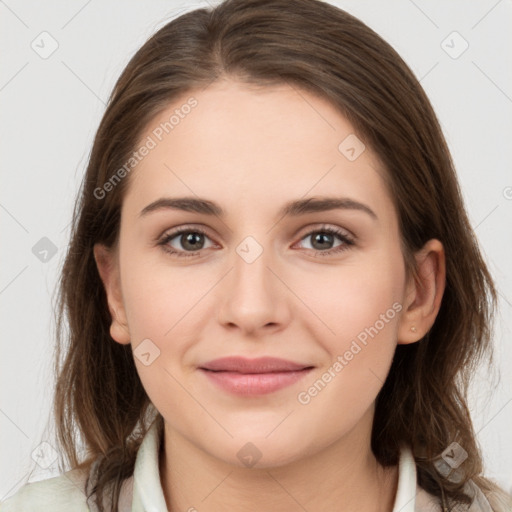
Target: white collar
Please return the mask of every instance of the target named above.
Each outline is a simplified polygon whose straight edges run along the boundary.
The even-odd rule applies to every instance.
[[[393,512],[415,512],[415,506],[417,491],[418,493],[417,485],[416,464],[411,451],[408,446],[403,445],[400,452],[398,472],[399,471],[397,491],[393,508]]]

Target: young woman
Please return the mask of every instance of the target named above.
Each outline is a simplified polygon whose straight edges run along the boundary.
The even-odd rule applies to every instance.
[[[416,78],[392,47],[352,15],[319,0],[228,0],[213,8],[190,11],[162,27],[134,56],[118,80],[97,133],[74,218],[74,228],[61,279],[59,326],[66,315],[70,333],[57,357],[58,378],[54,409],[61,446],[71,470],[55,478],[25,485],[0,510],[261,511],[511,511],[510,497],[482,475],[482,462],[466,401],[470,373],[490,348],[495,289],[467,217],[450,154],[433,109]],[[80,458],[75,430],[82,436],[87,454]]]

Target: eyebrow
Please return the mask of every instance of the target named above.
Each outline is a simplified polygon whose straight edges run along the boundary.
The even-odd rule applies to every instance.
[[[320,198],[313,198],[290,201],[283,206],[278,213],[276,217],[283,217],[287,215],[294,217],[310,213],[329,211],[337,209],[348,210],[355,210],[365,212],[374,220],[378,220],[377,216],[371,208],[364,204],[349,198],[322,197]],[[192,197],[183,197],[171,198],[165,197],[156,200],[145,207],[139,214],[139,218],[143,217],[152,212],[164,209],[178,210],[216,216],[223,218],[226,215],[223,209],[216,203],[207,199]]]

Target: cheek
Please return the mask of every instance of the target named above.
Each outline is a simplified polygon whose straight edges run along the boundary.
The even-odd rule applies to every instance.
[[[401,268],[388,257],[387,261],[377,257],[374,262],[367,258],[356,263],[344,265],[341,263],[338,269],[325,269],[324,274],[318,273],[313,277],[309,275],[303,275],[300,282],[296,283],[296,290],[301,290],[311,314],[306,315],[304,321],[314,330],[315,338],[321,341],[327,351],[332,355],[341,353],[348,349],[351,340],[359,336],[364,343],[365,334],[369,329],[375,336],[375,326],[383,343],[386,339],[394,341],[398,312],[401,308],[398,302],[401,297],[400,293],[403,278]]]
[[[135,342],[145,338],[154,338],[159,340],[163,343],[172,338],[176,339],[176,334],[186,323],[190,323],[194,316],[200,315],[201,305],[201,298],[212,285],[212,276],[205,272],[192,267],[190,269],[173,267],[165,264],[164,256],[155,257],[142,256],[138,258],[127,259],[123,268],[123,293],[128,323]]]
[[[184,355],[194,342],[193,331],[199,327],[193,322],[194,316],[200,315],[200,298],[205,292],[206,286],[190,286],[190,280],[186,279],[175,270],[171,273],[164,268],[152,268],[144,264],[137,268],[127,266],[125,268],[128,278],[123,292],[126,302],[126,308],[136,368],[143,386],[148,396],[157,409],[168,418],[177,410],[187,409],[192,406],[190,397],[183,385],[184,379],[182,364]]]
[[[348,429],[355,424],[372,405],[387,376],[396,346],[399,319],[402,308],[400,291],[404,280],[401,255],[390,252],[374,255],[351,266],[340,267],[335,280],[331,277],[323,281],[316,280],[317,287],[309,286],[312,292],[310,296],[316,312],[323,322],[307,320],[316,339],[327,354],[323,365],[310,381],[305,382],[296,400],[307,412],[310,421],[318,422],[318,428],[322,428],[322,420],[328,408],[333,427],[332,435],[336,436],[336,425],[343,425]]]
[[[395,352],[399,317],[402,305],[397,301],[391,303],[391,294],[382,290],[380,294],[374,290],[373,294],[362,293],[348,301],[340,303],[342,308],[332,322],[336,335],[324,334],[317,338],[327,353],[324,363],[301,388],[296,398],[302,413],[306,414],[312,430],[324,431],[324,439],[336,439],[340,434],[340,429],[346,432],[350,431],[371,408],[386,379]],[[324,424],[326,416],[329,417],[328,427]]]
[[[141,380],[148,395],[160,411],[171,409],[183,402],[190,404],[190,398],[180,384],[190,371],[190,366],[184,366],[187,352],[197,343],[198,333],[202,332],[206,319],[212,316],[205,309],[209,303],[208,292],[214,285],[217,278],[211,271],[197,267],[178,268],[165,265],[162,258],[156,262],[147,257],[136,258],[134,250],[131,259],[127,259],[122,269],[123,293],[135,364]]]

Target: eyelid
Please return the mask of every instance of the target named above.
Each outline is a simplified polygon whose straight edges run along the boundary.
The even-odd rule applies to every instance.
[[[357,238],[353,232],[344,227],[335,224],[325,223],[317,223],[300,229],[293,238],[300,237],[301,241],[305,236],[309,235],[313,231],[321,231],[325,229],[330,230],[334,230],[342,232],[348,238],[355,241]],[[302,233],[304,235],[300,235]]]
[[[171,235],[176,236],[174,235],[178,234],[183,231],[197,231],[203,233],[212,238],[209,233],[211,231],[207,227],[201,224],[180,224],[180,225],[170,228],[165,229],[161,234],[156,237],[156,242]]]

